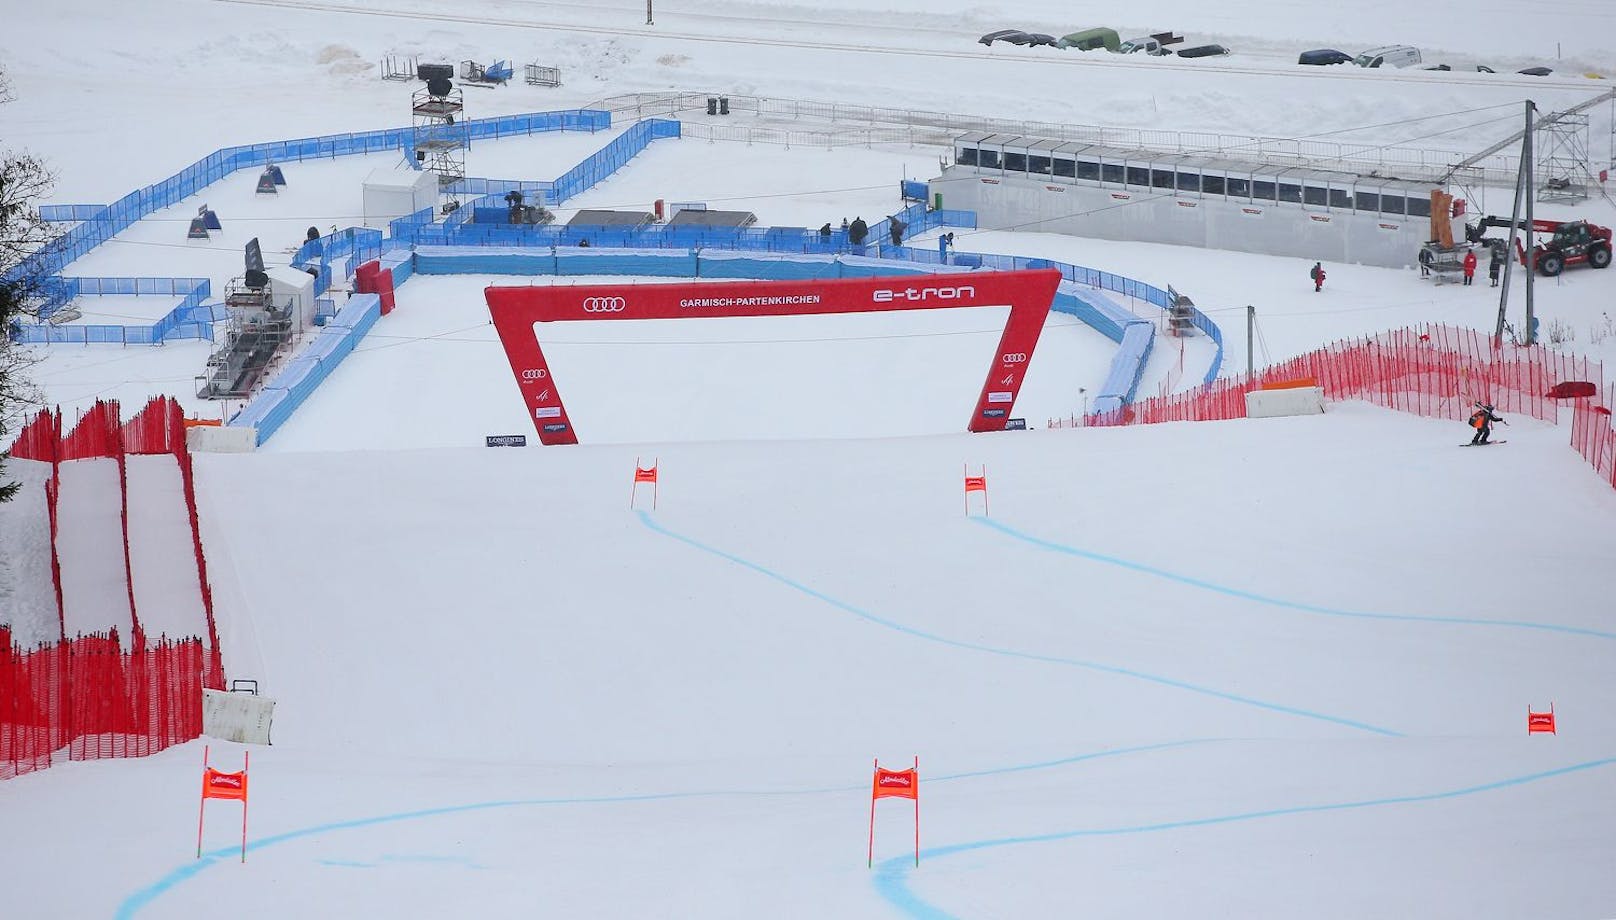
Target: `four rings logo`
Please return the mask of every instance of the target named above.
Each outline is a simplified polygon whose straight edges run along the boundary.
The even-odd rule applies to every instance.
[[[1001,358],[1004,364],[1008,365],[1024,363],[1028,360],[1028,356],[1024,353],[1004,353]]]
[[[547,378],[547,370],[543,368],[530,368],[521,371],[521,379],[526,382],[541,380]]]
[[[604,296],[600,297],[590,297],[583,300],[583,311],[587,313],[616,313],[623,312],[626,308],[626,299],[619,296]]]

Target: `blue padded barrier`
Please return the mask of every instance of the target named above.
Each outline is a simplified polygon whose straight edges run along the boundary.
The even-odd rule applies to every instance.
[[[380,314],[380,297],[374,294],[359,294],[350,298],[346,306],[317,333],[316,339],[304,353],[284,366],[247,405],[226,424],[236,427],[252,427],[257,429],[257,443],[261,445],[271,437],[317,388],[375,323]]]
[[[1116,399],[1119,405],[1131,402],[1152,349],[1155,331],[1153,324],[1141,321],[1128,325],[1123,333],[1118,351],[1114,358],[1108,375],[1097,394],[1097,400]]]
[[[697,277],[778,280],[804,280],[842,277],[840,263],[828,256],[775,254],[765,256],[742,252],[729,252],[718,250],[706,250],[698,253],[697,262]]]
[[[556,255],[552,250],[512,249],[449,246],[445,247],[421,247],[416,250],[414,270],[415,274],[471,274],[556,275]]]
[[[664,250],[597,249],[592,247],[557,247],[556,252],[555,273],[559,275],[622,275],[626,274],[677,277],[695,277],[697,270],[697,255],[692,251]]]
[[[387,250],[380,257],[381,268],[391,271],[393,285],[395,289],[409,279],[413,272],[414,253],[410,250],[402,248]]]

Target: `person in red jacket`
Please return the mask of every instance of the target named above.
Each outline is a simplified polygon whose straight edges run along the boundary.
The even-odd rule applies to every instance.
[[[1465,286],[1470,286],[1477,267],[1478,260],[1473,250],[1466,252],[1463,262],[1463,282]]]
[[[1322,288],[1326,275],[1321,263],[1316,261],[1309,274],[1315,285],[1315,292],[1319,292]]]

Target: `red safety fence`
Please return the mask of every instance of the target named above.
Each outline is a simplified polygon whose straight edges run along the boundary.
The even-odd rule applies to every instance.
[[[1264,369],[1253,376],[1218,380],[1192,392],[1149,399],[1086,419],[1088,425],[1110,426],[1178,421],[1224,420],[1245,417],[1247,392],[1300,378],[1312,378],[1331,400],[1358,400],[1427,417],[1463,420],[1478,401],[1500,410],[1556,423],[1561,402],[1551,391],[1568,381],[1587,381],[1598,391],[1603,387],[1602,364],[1540,346],[1495,345],[1491,336],[1474,329],[1438,325],[1392,331],[1369,338],[1342,341]],[[1606,393],[1603,407],[1589,397],[1573,400],[1573,444],[1607,480],[1611,480],[1609,443],[1611,392]]]
[[[42,409],[19,433],[18,437],[9,449],[10,455],[18,459],[22,459],[54,463],[58,460],[60,413]]]
[[[48,767],[56,760],[88,760],[149,755],[199,736],[202,726],[201,690],[215,664],[199,639],[163,640],[124,650],[116,633],[78,637],[27,651],[13,644],[9,630],[0,625],[0,780]]]
[[[55,550],[58,531],[57,473],[60,451],[60,411],[41,410],[31,422],[23,428],[9,453],[16,458],[51,463],[51,474],[45,485],[51,544],[50,564],[58,617],[59,634],[65,633],[65,621],[63,613],[63,597],[59,559]]]
[[[99,402],[63,437],[59,413],[41,412],[20,434],[10,453],[16,458],[52,462],[54,472],[45,485],[51,530],[51,563],[60,617],[62,591],[56,536],[60,462],[94,458],[115,458],[123,471],[125,454],[173,454],[180,468],[207,624],[207,642],[192,638],[149,641],[137,624],[129,649],[124,649],[116,632],[62,638],[58,643],[26,651],[13,644],[10,631],[0,624],[0,780],[47,767],[55,760],[145,756],[201,734],[201,688],[224,689],[224,676],[198,523],[191,459],[185,445],[184,416],[172,398],[157,398],[126,424],[120,425],[116,402]],[[125,560],[128,564],[127,478],[123,482]]]
[[[121,442],[126,453],[136,455],[171,454],[175,459],[181,473],[183,492],[193,540],[193,547],[207,624],[209,648],[218,648],[217,632],[205,556],[201,543],[194,483],[192,460],[186,445],[186,418],[178,402],[171,397],[154,397],[136,416],[122,427]]]
[[[114,458],[122,455],[118,403],[114,401],[99,401],[79,419],[70,432],[62,438],[58,451],[61,461],[95,458]]]
[[[1590,463],[1601,478],[1616,488],[1616,424],[1613,424],[1612,407],[1616,407],[1616,383],[1605,390],[1602,400],[1590,399],[1577,399],[1574,403],[1571,440],[1572,446]]]

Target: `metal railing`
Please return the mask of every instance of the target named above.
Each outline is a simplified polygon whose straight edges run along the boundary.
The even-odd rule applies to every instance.
[[[1276,160],[1327,168],[1368,169],[1389,177],[1418,179],[1439,178],[1468,158],[1464,151],[1237,134],[1170,131],[964,115],[843,103],[728,95],[730,116],[745,115],[760,123],[737,123],[684,122],[684,137],[752,143],[821,147],[891,145],[951,146],[954,138],[966,132],[998,133],[1118,147],[1272,162]],[[608,97],[588,107],[638,119],[707,112],[707,93],[644,93]],[[1500,153],[1472,164],[1484,184],[1513,184],[1519,159]],[[773,122],[817,120],[836,126],[819,129],[784,126]]]

